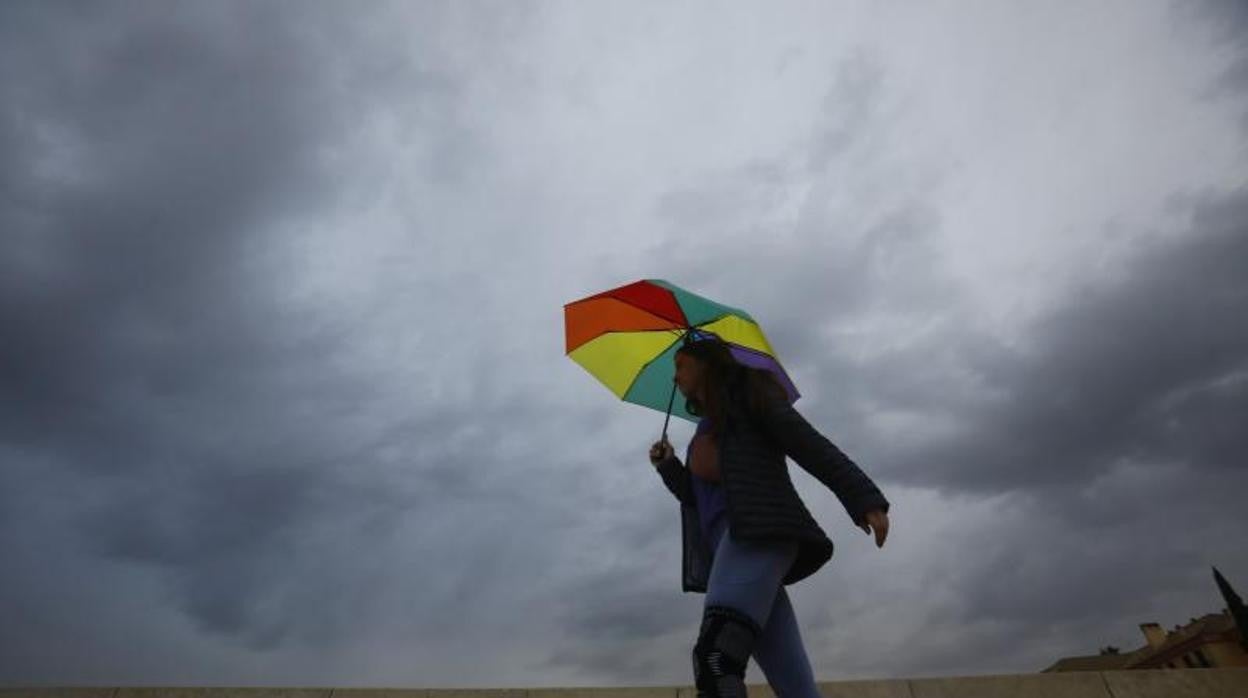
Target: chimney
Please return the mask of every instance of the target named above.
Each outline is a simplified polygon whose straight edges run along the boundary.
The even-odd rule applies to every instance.
[[[1141,623],[1139,626],[1145,637],[1150,648],[1156,648],[1165,643],[1166,633],[1157,622]]]

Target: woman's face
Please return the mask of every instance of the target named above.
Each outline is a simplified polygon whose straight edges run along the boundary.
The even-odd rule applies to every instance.
[[[683,353],[675,353],[675,375],[674,380],[681,393],[687,398],[695,395],[701,387],[704,363]]]

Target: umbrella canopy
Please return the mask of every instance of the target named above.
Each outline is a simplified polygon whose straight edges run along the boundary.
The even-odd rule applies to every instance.
[[[771,371],[785,389],[791,403],[800,396],[758,324],[746,311],[717,303],[662,280],[648,278],[565,304],[566,354],[623,400],[655,409],[695,422],[699,419],[686,411],[683,404],[674,405],[674,355],[687,333],[693,339],[713,336],[725,341],[739,363]]]

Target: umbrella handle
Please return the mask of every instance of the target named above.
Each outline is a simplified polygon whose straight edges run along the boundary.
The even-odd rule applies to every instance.
[[[671,411],[674,403],[674,399],[677,387],[675,380],[673,380],[672,391],[669,400],[669,404],[665,416],[665,420],[660,442],[666,442],[667,438],[667,430],[670,419]],[[693,333],[692,327],[686,329],[681,338],[683,342],[688,342]]]

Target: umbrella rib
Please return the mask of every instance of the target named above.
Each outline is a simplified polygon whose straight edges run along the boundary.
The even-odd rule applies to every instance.
[[[737,313],[740,311],[731,311],[726,311],[719,315],[698,324],[692,327],[701,328],[729,317],[737,317],[742,321],[759,328],[761,333],[761,328],[756,321],[742,316]]]
[[[662,328],[637,330],[633,329],[616,329],[603,331],[589,341],[595,341],[604,336],[612,334],[633,334],[641,332],[666,332],[680,335],[684,333],[684,329]],[[580,347],[577,347],[570,351],[565,350],[565,356],[569,356]]]
[[[651,309],[633,302],[628,298],[616,296],[603,296],[603,293],[581,299],[565,304],[565,312],[568,307],[604,297],[611,298],[611,299],[660,319],[670,322],[678,322],[675,319],[666,317],[655,312]],[[672,294],[677,309],[684,317],[684,310]],[[671,291],[667,289],[662,289],[668,293],[671,294]],[[683,318],[686,322],[688,318]]]
[[[726,309],[718,315],[695,325],[687,325],[685,330],[704,326],[731,316],[735,315],[745,321],[757,326],[757,322],[740,314],[742,311],[722,306]],[[623,304],[669,322],[674,322],[674,320],[658,314],[651,309],[635,303],[627,298],[615,296],[606,296]],[[564,305],[565,310],[570,307],[575,305],[604,297],[601,293],[596,295],[570,302]],[[684,310],[677,299],[677,307],[681,314],[686,315]],[[669,289],[663,289],[672,295],[675,300],[675,294]],[[704,299],[716,305],[720,304]],[[684,316],[686,323],[688,322],[688,317]]]
[[[624,393],[626,396],[632,389],[637,381],[650,365],[657,361],[671,346],[670,344],[655,355],[655,357],[645,362],[633,377]],[[668,329],[658,330],[677,335],[677,339],[673,341],[673,345],[684,333],[683,331]]]

